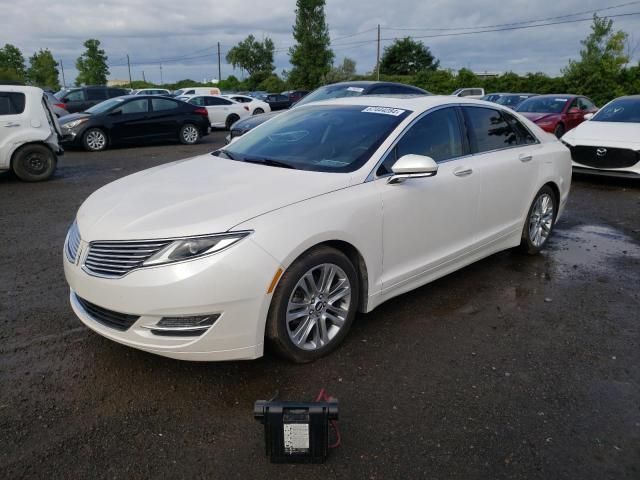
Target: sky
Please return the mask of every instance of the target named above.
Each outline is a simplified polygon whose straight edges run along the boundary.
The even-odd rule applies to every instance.
[[[66,83],[71,84],[75,77],[75,60],[83,51],[82,43],[89,38],[99,38],[109,59],[111,79],[127,79],[126,55],[130,56],[133,78],[158,83],[190,78],[199,81],[218,77],[217,44],[221,45],[223,79],[232,74],[241,77],[242,73],[227,64],[224,57],[229,49],[251,33],[260,40],[269,36],[276,45],[275,61],[278,73],[290,67],[287,50],[293,44],[292,27],[295,21],[295,0],[181,0],[109,0],[99,1],[77,0],[0,0],[0,44],[9,43],[16,45],[27,58],[40,48],[49,48],[64,67]],[[377,25],[381,26],[382,49],[396,38],[411,36],[424,42],[441,62],[441,67],[455,70],[465,67],[477,72],[543,72],[556,76],[569,60],[579,57],[580,43],[590,32],[590,21],[558,24],[532,28],[468,34],[475,31],[502,28],[490,26],[519,23],[513,26],[532,25],[518,22],[563,17],[537,23],[548,23],[591,18],[591,13],[567,16],[598,9],[603,16],[640,12],[640,1],[616,0],[426,0],[327,0],[325,8],[336,64],[346,56],[356,61],[358,73],[370,72],[375,65]],[[633,35],[629,42],[635,64],[640,57],[640,15],[613,18],[616,27]]]

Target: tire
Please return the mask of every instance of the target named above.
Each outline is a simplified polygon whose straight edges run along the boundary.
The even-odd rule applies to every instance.
[[[559,139],[563,136],[565,132],[565,128],[564,125],[559,123],[556,127],[554,131],[555,136]]]
[[[253,115],[256,115],[264,113],[264,110],[261,108],[257,108],[253,111]]]
[[[31,144],[21,147],[14,155],[12,161],[12,169],[16,176],[20,179],[27,182],[35,182],[47,180],[54,174],[57,163],[57,157],[50,149],[43,145],[39,144]]]
[[[268,315],[266,329],[267,342],[275,353],[295,363],[304,363],[313,361],[333,351],[345,338],[355,317],[359,298],[358,275],[350,260],[341,252],[330,247],[322,246],[306,252],[293,263],[283,275],[274,293]],[[288,322],[288,312],[292,312]]]
[[[237,121],[240,119],[238,115],[234,114],[232,114],[228,116],[226,120],[225,125],[226,130],[230,130],[232,125]]]
[[[82,138],[82,142],[84,149],[91,152],[95,152],[102,151],[106,149],[108,144],[108,140],[107,136],[105,132],[99,128],[88,128],[83,134]]]
[[[558,200],[554,191],[550,186],[545,185],[537,193],[528,211],[522,233],[520,248],[522,252],[532,255],[538,254],[545,246],[554,226],[557,215],[558,207]]]
[[[196,143],[200,140],[200,132],[197,126],[191,123],[187,123],[180,128],[179,135],[179,139],[182,144],[188,145],[192,145]]]

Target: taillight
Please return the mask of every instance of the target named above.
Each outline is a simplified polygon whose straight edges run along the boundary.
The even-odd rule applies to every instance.
[[[245,105],[245,106],[242,107],[248,112],[249,111],[249,107]]]
[[[57,103],[53,105],[57,107],[59,108],[64,109],[65,109],[65,104],[63,103]]]
[[[194,111],[195,114],[202,115],[208,117],[208,113],[207,109],[203,107],[198,107],[200,108],[196,108]]]

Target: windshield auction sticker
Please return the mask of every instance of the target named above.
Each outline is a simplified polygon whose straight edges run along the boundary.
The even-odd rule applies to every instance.
[[[368,107],[361,111],[363,112],[370,113],[375,113],[395,116],[399,116],[406,112],[405,110],[387,107]]]

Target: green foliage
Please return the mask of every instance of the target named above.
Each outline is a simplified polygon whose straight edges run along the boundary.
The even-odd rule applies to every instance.
[[[275,74],[274,74],[263,80],[260,84],[258,84],[256,89],[261,91],[274,92],[281,92],[286,90],[287,84],[280,78]]]
[[[233,65],[234,68],[238,67],[246,71],[250,75],[246,83],[255,86],[270,77],[275,68],[274,61],[274,53],[275,47],[273,41],[268,37],[262,42],[257,41],[253,35],[249,35],[248,37],[229,50],[226,56],[226,60]]]
[[[42,87],[47,87],[57,91],[60,87],[58,65],[49,49],[42,49],[32,55],[29,60],[30,64],[27,74],[30,83]]]
[[[160,88],[160,86],[153,84],[153,83],[141,80],[133,80],[131,83],[131,87],[129,88],[136,89],[153,88],[155,87]],[[123,88],[129,87],[128,86],[128,85],[123,86]]]
[[[296,0],[296,21],[293,27],[293,34],[296,44],[289,49],[290,61],[293,67],[288,75],[288,83],[295,88],[313,89],[319,86],[330,70],[334,56],[333,52],[330,48],[330,40],[328,27],[326,23],[324,8],[326,0]]]
[[[421,41],[415,41],[408,37],[396,40],[389,46],[385,47],[380,64],[380,72],[384,74],[409,75],[413,75],[426,70],[436,70],[439,65],[439,61],[433,56],[428,47],[424,45]]]
[[[356,64],[355,60],[345,57],[342,64],[337,67],[332,68],[326,76],[324,81],[327,83],[333,83],[352,80],[356,77]]]
[[[619,96],[625,93],[620,81],[624,66],[629,60],[625,53],[625,42],[628,35],[622,31],[613,32],[613,23],[612,19],[602,18],[594,15],[591,34],[580,43],[584,46],[580,53],[581,58],[577,61],[571,60],[568,65],[563,71],[567,85],[571,91],[589,96],[597,104],[602,104],[611,98]]]
[[[236,77],[230,74],[225,80],[221,80],[218,85],[221,90],[228,91],[237,91],[245,89],[245,84]]]
[[[21,82],[25,82],[26,78],[26,74],[24,57],[19,49],[13,45],[9,44],[5,44],[4,48],[0,48],[0,78],[6,81]]]
[[[105,85],[109,74],[109,70],[107,64],[107,57],[104,50],[100,49],[100,41],[95,39],[89,39],[83,44],[86,49],[84,53],[76,60],[76,69],[79,71],[75,82],[77,86],[84,85]]]

